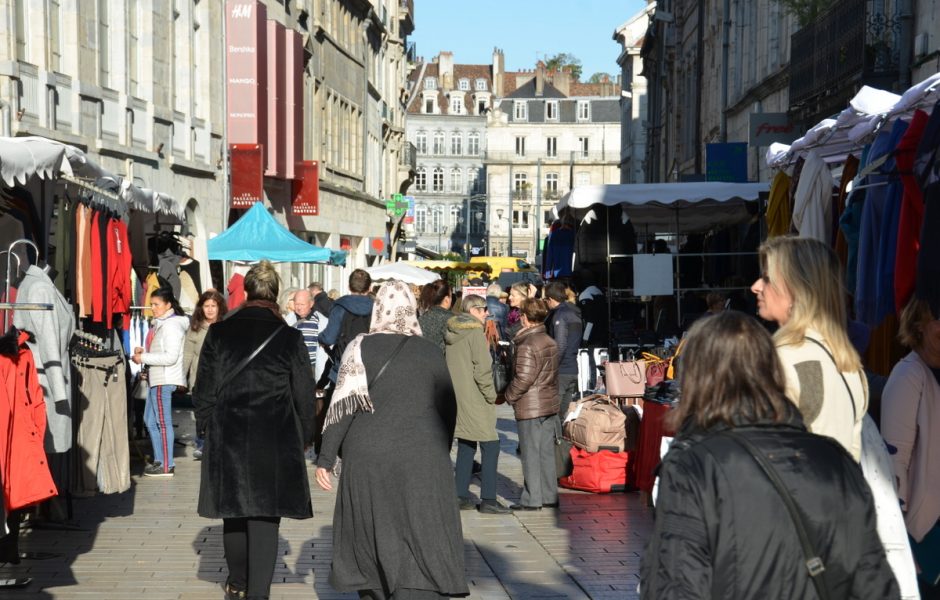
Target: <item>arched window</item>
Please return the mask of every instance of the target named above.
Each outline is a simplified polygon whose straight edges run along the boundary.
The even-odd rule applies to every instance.
[[[431,191],[440,193],[444,191],[444,173],[443,168],[439,167],[435,167],[432,171],[432,187]]]
[[[463,137],[462,132],[458,131],[453,131],[451,135],[451,155],[458,156],[462,154],[462,145]]]
[[[419,155],[423,155],[427,154],[428,146],[428,141],[427,132],[423,130],[416,132],[415,143],[416,151]]]
[[[453,193],[464,193],[463,184],[462,169],[455,167],[450,170],[450,191]]]
[[[475,156],[480,154],[480,136],[479,132],[473,131],[468,135],[467,154],[470,155]]]
[[[439,156],[445,154],[445,136],[443,131],[435,131],[433,139],[433,154]]]
[[[425,168],[421,167],[416,170],[415,183],[415,187],[416,191],[423,192],[427,191],[427,172]]]
[[[427,231],[427,224],[428,211],[426,206],[422,205],[417,205],[415,209],[415,229],[417,233],[423,233]]]

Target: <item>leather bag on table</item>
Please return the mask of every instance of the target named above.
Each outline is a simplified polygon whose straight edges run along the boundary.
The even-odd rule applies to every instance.
[[[621,397],[628,396],[641,396],[645,393],[646,381],[646,360],[640,359],[627,361],[608,362],[605,369],[605,379],[608,395]]]
[[[626,417],[621,409],[604,396],[594,395],[581,400],[570,407],[563,427],[565,438],[569,440],[576,446],[591,452],[596,452],[602,448],[618,452],[623,452],[625,443],[625,427]]]

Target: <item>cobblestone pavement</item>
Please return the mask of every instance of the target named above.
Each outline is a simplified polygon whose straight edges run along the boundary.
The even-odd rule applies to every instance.
[[[143,464],[138,456],[132,456],[132,488],[124,494],[74,499],[75,522],[82,531],[28,530],[22,534],[21,551],[56,553],[58,558],[22,561],[20,565],[0,565],[0,578],[31,576],[33,583],[19,591],[0,591],[0,598],[97,599],[219,599],[226,571],[221,545],[221,522],[202,519],[195,514],[200,464],[191,459],[191,448],[178,446],[174,479],[145,478],[141,475]],[[468,581],[473,599],[573,598],[618,599],[637,598],[639,560],[652,526],[652,516],[637,493],[594,495],[562,490],[560,509],[510,515],[483,515],[470,511],[462,512]],[[271,595],[272,599],[329,598],[357,598],[334,590],[327,584],[331,558],[331,527],[334,495],[317,488],[310,468],[315,518],[306,521],[282,520],[280,552]],[[521,487],[521,463],[515,454],[517,435],[511,409],[502,405],[498,410],[501,444],[499,494],[505,502],[518,500]],[[191,410],[174,410],[179,435],[185,440],[193,428]]]

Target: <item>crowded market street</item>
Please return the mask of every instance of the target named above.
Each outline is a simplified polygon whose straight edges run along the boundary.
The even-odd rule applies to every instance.
[[[24,560],[19,566],[2,566],[0,577],[32,577],[32,584],[5,597],[56,599],[217,599],[227,573],[221,543],[221,523],[196,516],[200,463],[191,459],[192,447],[177,446],[176,477],[166,479],[141,477],[141,456],[132,450],[132,487],[127,493],[75,499],[74,514],[79,531],[37,530],[22,534],[20,551],[57,554],[47,560]],[[461,511],[470,598],[477,600],[552,598],[611,600],[636,598],[640,558],[652,527],[652,514],[637,493],[590,494],[561,489],[560,509],[487,516],[472,511]],[[280,530],[279,554],[271,592],[271,599],[356,598],[356,594],[339,594],[328,585],[334,493],[321,491],[314,483],[312,465],[309,469],[315,518],[308,520],[283,520]],[[498,407],[498,428],[501,443],[498,494],[506,503],[518,498],[522,482],[521,462],[515,453],[518,438],[510,407]],[[176,409],[173,418],[183,439],[191,439],[194,427],[190,409]],[[478,494],[478,481],[474,480],[471,492]],[[141,440],[140,448],[146,453],[146,440]]]

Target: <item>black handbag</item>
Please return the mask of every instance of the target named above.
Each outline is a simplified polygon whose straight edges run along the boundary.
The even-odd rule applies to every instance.
[[[508,386],[512,379],[512,357],[511,344],[499,343],[491,352],[492,360],[492,369],[494,386],[497,394],[503,393]]]

